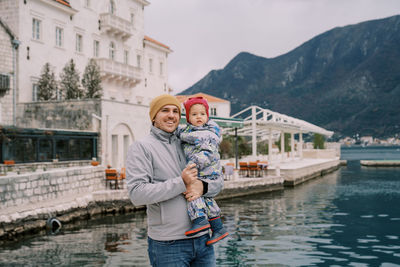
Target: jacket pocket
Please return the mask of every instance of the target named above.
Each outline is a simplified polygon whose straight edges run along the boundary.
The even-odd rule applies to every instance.
[[[158,203],[154,204],[148,205],[147,210],[148,222],[149,226],[153,226],[162,224],[162,203]]]

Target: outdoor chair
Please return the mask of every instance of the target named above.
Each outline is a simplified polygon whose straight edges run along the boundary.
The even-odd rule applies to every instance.
[[[262,176],[259,174],[261,173],[261,169],[257,162],[249,162],[249,172],[253,174],[254,177],[258,176]]]
[[[268,168],[268,161],[260,161],[258,164],[261,169],[261,172],[263,173],[263,177],[264,175],[267,176]]]
[[[121,179],[125,179],[126,177],[126,168],[121,168],[120,177]]]
[[[111,185],[114,185],[114,189],[118,189],[120,188],[119,181],[121,181],[125,178],[121,178],[121,175],[118,175],[118,173],[116,169],[112,169],[110,168],[105,170],[106,178],[106,188],[108,187],[113,190],[113,186]]]
[[[126,168],[121,168],[120,174],[119,176],[121,183],[121,188],[124,188],[124,181],[122,180],[126,179]]]
[[[248,163],[246,162],[239,162],[239,173],[240,175],[248,177],[249,175],[249,170]]]

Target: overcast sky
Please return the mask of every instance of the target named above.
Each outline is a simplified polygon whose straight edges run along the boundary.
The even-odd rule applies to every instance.
[[[221,69],[240,52],[245,51],[259,56],[272,58],[286,53],[319,34],[336,27],[400,14],[400,0],[148,0],[151,4],[145,8],[145,34],[169,46],[174,52],[170,54],[168,62],[169,66],[169,83],[176,94],[189,87],[205,76],[210,71],[214,69]]]

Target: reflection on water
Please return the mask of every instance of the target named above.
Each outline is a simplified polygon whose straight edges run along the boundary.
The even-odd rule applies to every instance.
[[[56,235],[48,235],[34,238],[13,245],[9,245],[5,248],[0,248],[0,266],[81,266],[132,266],[133,261],[136,266],[148,266],[147,249],[146,221],[145,212],[135,212],[137,213],[124,216],[109,216],[99,219],[91,221],[84,221],[75,229],[64,230]]]
[[[351,165],[333,174],[291,190],[287,190],[279,195],[259,195],[244,199],[226,202],[222,204],[226,217],[226,223],[230,231],[235,233],[234,237],[225,243],[220,245],[218,249],[218,263],[222,266],[270,265],[303,266],[317,265],[324,266],[335,265],[374,266],[394,264],[400,264],[400,244],[399,237],[400,210],[398,206],[400,198],[400,171],[393,169],[361,169],[359,165]]]
[[[356,162],[349,162],[348,166],[342,168],[338,171],[295,188],[279,192],[260,194],[229,200],[219,201],[224,217],[224,223],[232,235],[215,245],[218,266],[400,266],[400,210],[398,206],[400,202],[400,168],[363,168]],[[37,237],[5,248],[0,248],[0,265],[73,266],[148,266],[145,212],[138,212],[130,215],[103,218],[86,222],[75,229],[62,228],[61,234]]]
[[[338,175],[336,174],[291,190],[287,190],[278,194],[262,194],[242,199],[233,200],[221,203],[223,210],[226,215],[226,224],[230,232],[235,233],[232,238],[225,243],[220,245],[217,251],[218,255],[218,263],[222,266],[235,266],[275,264],[294,265],[309,265],[320,262],[323,255],[316,250],[316,244],[331,245],[331,239],[325,233],[326,229],[336,228],[340,229],[342,225],[334,223],[332,219],[337,208],[331,203],[334,196]]]

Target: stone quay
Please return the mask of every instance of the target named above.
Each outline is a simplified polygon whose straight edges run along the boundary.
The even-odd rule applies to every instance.
[[[51,169],[46,168],[20,174],[11,171],[5,176],[0,176],[0,243],[15,240],[26,235],[36,234],[46,229],[46,221],[51,218],[56,218],[64,225],[80,220],[86,220],[101,214],[122,214],[145,209],[145,206],[135,207],[130,201],[126,187],[124,183],[121,189],[111,189],[106,186],[105,170],[104,166],[77,166],[71,165]],[[229,177],[225,177],[224,188],[216,199],[226,199],[259,193],[282,190],[286,187],[292,187],[334,171],[340,167],[340,161],[337,157],[333,159],[301,159],[273,164],[259,177],[255,175],[248,177],[237,170]]]

